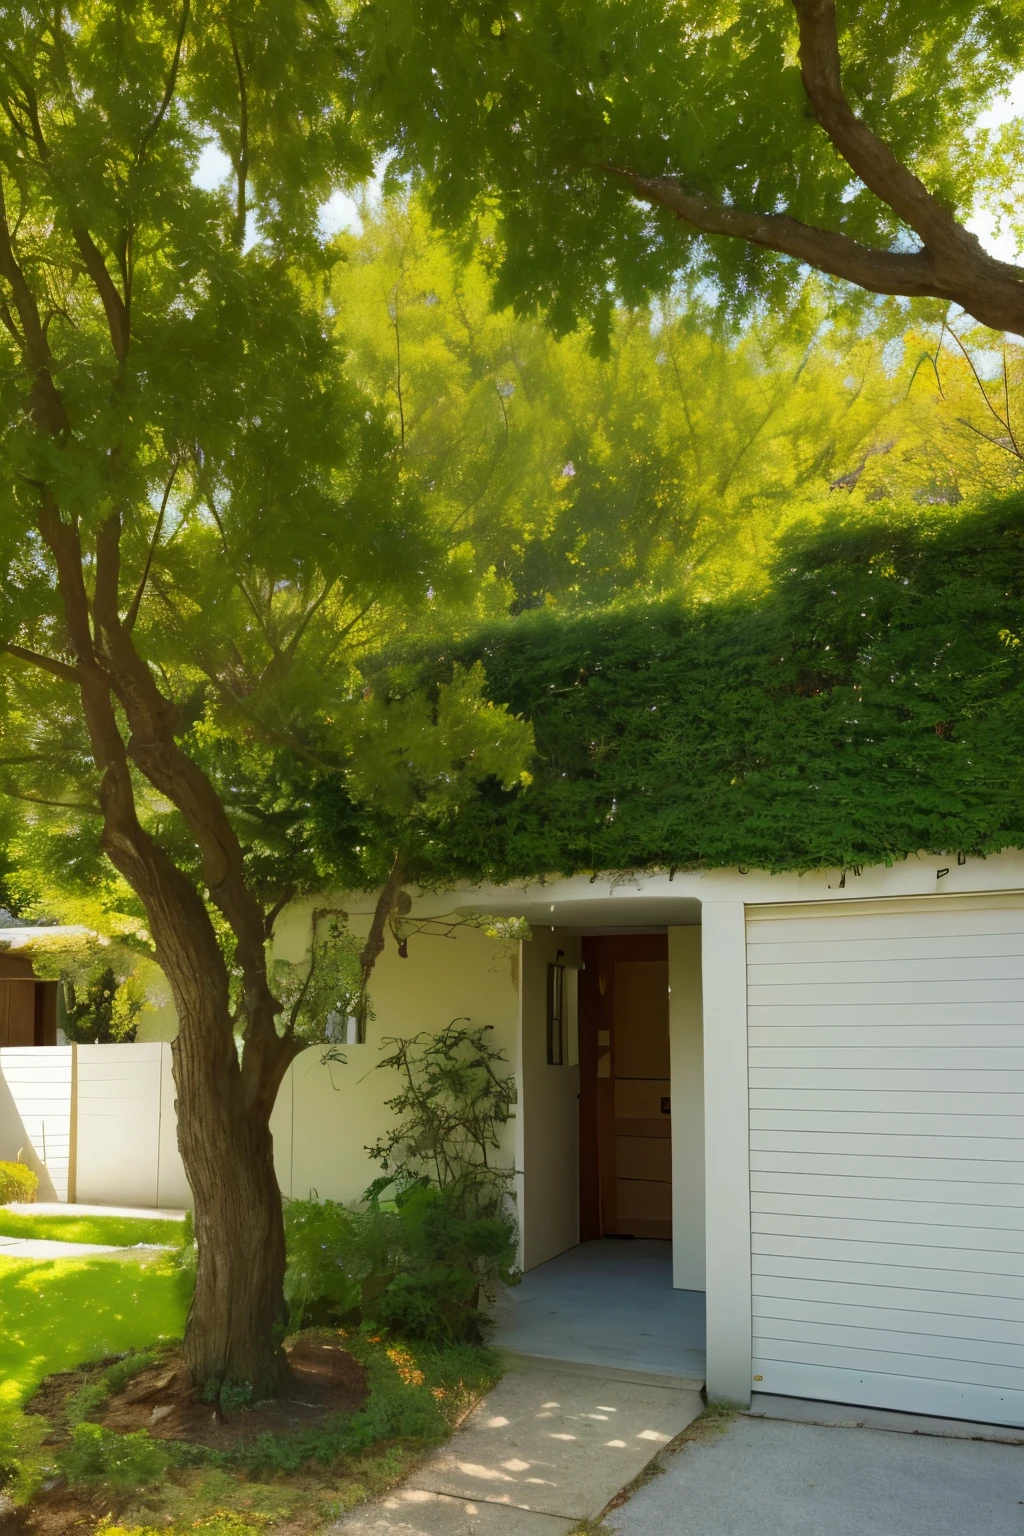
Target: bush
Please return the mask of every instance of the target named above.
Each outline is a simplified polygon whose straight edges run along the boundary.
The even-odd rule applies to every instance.
[[[392,1049],[379,1066],[400,1072],[404,1087],[388,1104],[396,1117],[392,1132],[369,1151],[385,1171],[367,1190],[362,1210],[329,1201],[291,1201],[285,1209],[289,1266],[285,1284],[293,1329],[307,1322],[362,1322],[436,1345],[482,1341],[489,1321],[482,1303],[502,1285],[516,1284],[518,1237],[510,1187],[512,1171],[493,1162],[500,1153],[500,1132],[512,1115],[516,1089],[502,1053],[489,1044],[488,1030],[466,1027],[458,1020],[439,1033],[385,1042]]]
[[[96,1424],[85,1422],[74,1425],[71,1442],[58,1455],[58,1463],[70,1485],[99,1481],[116,1490],[131,1491],[158,1483],[164,1478],[174,1458],[173,1448],[151,1438],[146,1429],[127,1434],[107,1430]]]
[[[38,1176],[29,1168],[20,1162],[8,1162],[0,1161],[0,1206],[12,1202],[30,1202],[34,1200],[39,1184]]]

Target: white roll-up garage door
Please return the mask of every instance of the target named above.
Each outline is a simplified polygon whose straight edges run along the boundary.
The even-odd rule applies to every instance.
[[[749,909],[748,975],[754,1390],[1024,1426],[1024,898],[990,898]]]

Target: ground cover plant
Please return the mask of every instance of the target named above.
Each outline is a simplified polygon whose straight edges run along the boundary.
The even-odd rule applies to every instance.
[[[501,1372],[494,1352],[468,1344],[407,1343],[372,1329],[312,1329],[288,1341],[288,1359],[299,1375],[301,1402],[254,1403],[251,1389],[211,1404],[193,1387],[174,1336],[181,1333],[191,1284],[186,1245],[178,1253],[37,1263],[0,1258],[0,1510],[14,1504],[22,1531],[40,1536],[117,1521],[134,1530],[256,1533],[286,1522],[290,1531],[312,1529],[400,1479],[426,1450],[444,1440],[457,1420]]]
[[[0,1235],[87,1244],[129,1247],[138,1244],[178,1247],[184,1239],[185,1225],[182,1220],[82,1215],[37,1215],[0,1207]]]

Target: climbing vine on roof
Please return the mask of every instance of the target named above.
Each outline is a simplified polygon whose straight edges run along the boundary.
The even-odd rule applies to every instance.
[[[1024,495],[976,511],[862,515],[785,547],[769,591],[757,599],[694,608],[675,602],[580,614],[539,610],[488,628],[450,651],[436,653],[419,666],[445,678],[455,663],[483,660],[490,696],[532,720],[538,746],[531,785],[507,792],[492,784],[444,829],[424,829],[423,862],[438,880],[515,878],[626,868],[738,866],[782,871],[869,865],[921,852],[980,855],[1024,844]],[[399,688],[408,664],[391,672],[391,687]]]

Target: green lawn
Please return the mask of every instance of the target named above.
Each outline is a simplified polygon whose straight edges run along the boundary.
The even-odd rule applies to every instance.
[[[0,1236],[20,1237],[115,1246],[129,1246],[140,1243],[179,1245],[183,1237],[183,1222],[141,1217],[31,1215],[12,1212],[0,1206]]]
[[[45,1262],[0,1258],[0,1405],[21,1403],[45,1376],[95,1359],[147,1346],[160,1339],[180,1336],[184,1326],[186,1303],[180,1279],[167,1256],[157,1255],[143,1260],[106,1256]]]

